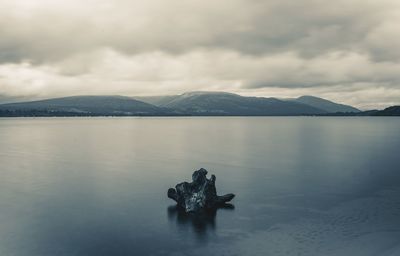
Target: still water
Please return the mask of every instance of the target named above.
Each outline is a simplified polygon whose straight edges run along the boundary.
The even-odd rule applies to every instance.
[[[248,117],[196,118],[40,118],[0,119],[0,256],[52,256],[187,255],[400,255],[400,118],[378,117]],[[185,215],[175,209],[173,201],[166,197],[167,189],[182,181],[191,179],[191,173],[201,167],[216,175],[218,193],[236,193],[231,207],[200,216]]]

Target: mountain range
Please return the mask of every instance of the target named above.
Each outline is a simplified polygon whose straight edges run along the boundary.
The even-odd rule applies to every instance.
[[[337,103],[324,99],[312,96],[302,96],[298,98],[290,99],[284,99],[260,97],[248,97],[226,92],[189,92],[179,95],[140,97],[112,96],[74,96],[35,101],[1,104],[0,107],[0,116],[181,116],[287,116],[310,115],[392,115],[398,114],[398,107],[394,107],[380,111],[371,111],[367,114],[351,106]]]

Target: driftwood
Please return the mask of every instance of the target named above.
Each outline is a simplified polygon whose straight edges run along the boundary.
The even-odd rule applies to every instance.
[[[197,211],[201,209],[208,209],[217,208],[222,205],[230,201],[234,198],[235,194],[227,194],[222,196],[218,196],[216,191],[215,182],[216,178],[213,174],[209,180],[206,176],[208,172],[203,168],[199,169],[201,170],[195,171],[192,175],[192,183],[184,182],[180,183],[176,185],[175,189],[171,187],[168,191],[168,197],[176,201],[179,207],[183,208],[187,212],[193,212]]]

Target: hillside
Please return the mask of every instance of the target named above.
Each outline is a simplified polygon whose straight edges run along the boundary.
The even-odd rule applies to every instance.
[[[7,113],[11,115],[42,115],[46,116],[57,115],[132,115],[159,115],[164,113],[165,111],[159,107],[127,97],[119,96],[74,96],[70,97],[58,98],[44,100],[27,102],[6,104],[0,105],[0,110],[3,114]]]
[[[151,104],[157,106],[163,106],[167,104],[171,101],[179,97],[181,95],[168,95],[164,96],[136,96],[131,98],[133,98],[140,101]]]
[[[400,106],[392,106],[390,107],[383,109],[385,110],[380,110],[373,113],[372,115],[375,116],[400,116]]]
[[[226,92],[189,92],[179,95],[140,97],[110,96],[75,96],[34,101],[14,103],[9,103],[0,105],[0,116],[294,116],[303,115],[336,116],[394,116],[399,115],[400,107],[396,106],[390,107],[383,110],[360,111],[354,107],[311,96],[304,96],[294,99],[283,99],[259,97],[248,97]]]
[[[193,115],[241,115],[258,116],[263,115],[267,116],[272,115],[308,115],[325,113],[325,111],[317,108],[300,103],[284,101],[274,98],[252,97],[246,97],[235,94],[222,92],[190,92],[178,96],[163,104],[160,106]]]
[[[319,109],[321,109],[329,113],[334,113],[338,112],[345,113],[352,112],[356,113],[361,111],[360,110],[351,106],[337,103],[321,98],[313,96],[302,96],[300,97],[295,99],[291,99],[289,100],[309,105]]]

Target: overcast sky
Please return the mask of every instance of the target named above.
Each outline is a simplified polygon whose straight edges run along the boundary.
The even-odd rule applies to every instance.
[[[100,0],[0,0],[0,98],[22,97],[37,98],[87,94],[155,95],[182,93],[195,90],[228,91],[246,95],[274,97],[293,97],[309,94],[353,105],[362,109],[381,108],[400,103],[400,0],[394,0],[298,0],[294,1],[274,0]]]

